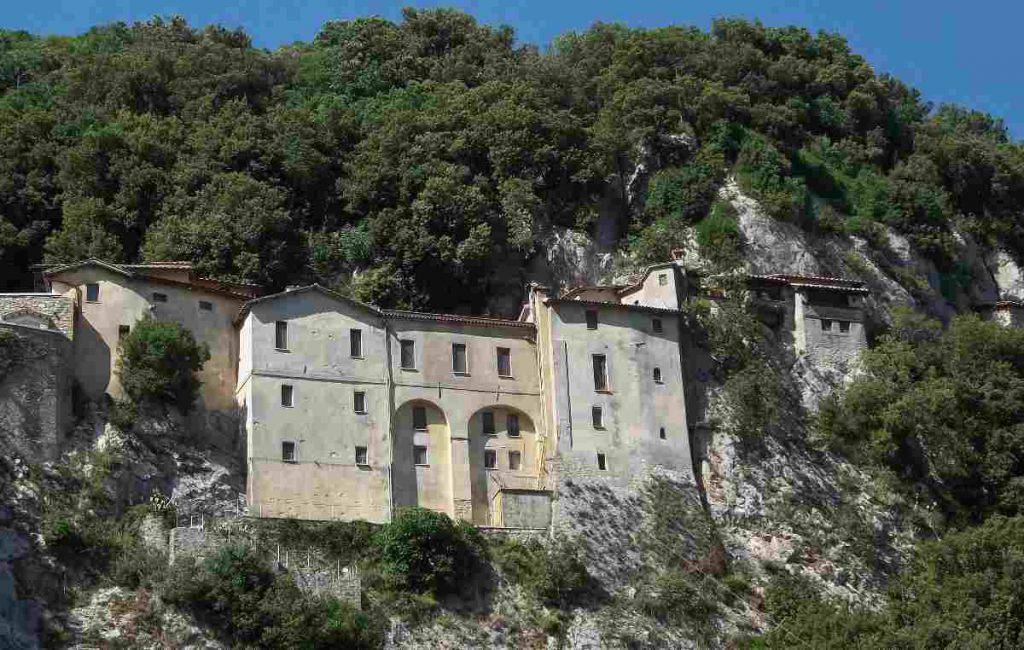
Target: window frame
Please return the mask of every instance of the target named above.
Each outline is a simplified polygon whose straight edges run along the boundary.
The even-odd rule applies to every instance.
[[[362,467],[369,467],[368,456],[368,447],[363,445],[356,445],[354,449],[354,460],[356,465]],[[360,461],[360,455],[362,455],[362,461]]]
[[[668,272],[662,272],[658,274],[658,286],[668,286]]]
[[[661,426],[659,429],[659,437],[662,441],[667,439],[667,432],[665,427]]]
[[[509,471],[521,471],[522,463],[522,452],[519,450],[508,450],[508,467]]]
[[[506,432],[508,437],[515,438],[521,438],[521,426],[518,413],[510,413],[506,413]]]
[[[603,406],[599,405],[592,405],[591,414],[591,421],[592,427],[596,430],[606,430],[603,410]]]
[[[100,303],[100,285],[97,281],[97,283],[85,283],[85,302],[92,303]],[[95,289],[95,294],[91,299],[89,296],[93,289]]]
[[[493,436],[497,436],[495,415],[494,411],[490,410],[482,411],[481,418],[481,429],[484,435]]]
[[[203,300],[198,300],[198,310],[201,312],[213,312],[213,304],[211,301]]]
[[[511,348],[498,346],[496,349],[496,367],[498,376],[502,378],[513,378],[511,360]],[[505,372],[503,372],[502,363],[503,357],[505,360]]]
[[[838,321],[839,325],[839,334],[849,334],[851,330],[851,321]]]
[[[484,449],[484,454],[483,465],[485,470],[494,470],[498,469],[497,462],[497,449]]]
[[[452,356],[452,373],[456,376],[466,376],[470,375],[468,351],[468,345],[463,342],[452,342],[451,346]],[[462,369],[458,369],[457,364],[459,357],[456,351],[461,351]]]
[[[290,464],[299,464],[299,442],[291,439],[283,439],[281,442],[281,461]],[[292,454],[290,459],[285,456],[285,445],[291,445]]]
[[[664,384],[661,368],[656,366],[653,369],[652,373],[653,381],[657,384]]]
[[[168,303],[169,299],[169,295],[161,292],[152,292],[152,302],[164,304]]]
[[[603,452],[597,452],[597,465],[599,471],[607,471],[607,455]]]
[[[362,329],[358,328],[350,328],[349,332],[350,350],[350,358],[359,359],[364,359],[363,352]]]
[[[663,333],[664,330],[662,318],[652,318],[652,333]]]
[[[280,406],[283,408],[294,408],[295,400],[294,384],[281,384],[280,397]],[[286,394],[287,396],[287,404],[286,401]]]
[[[277,320],[275,323],[275,350],[282,351],[289,351],[288,344],[288,321],[282,320]]]
[[[594,392],[605,393],[611,392],[610,387],[607,355],[603,354],[592,354],[592,366],[594,381]],[[598,359],[600,359],[601,375],[598,374]]]
[[[599,325],[598,310],[594,309],[586,309],[585,314],[586,328],[589,330],[597,330]]]
[[[362,390],[353,391],[353,412],[356,414],[367,414],[366,401],[366,391]]]
[[[121,341],[130,334],[131,330],[131,326],[122,324],[118,326],[118,341]]]
[[[399,361],[401,370],[412,371],[417,370],[416,359],[416,343],[414,339],[399,339]],[[408,360],[411,365],[406,365],[406,353],[408,350]]]
[[[832,329],[833,319],[826,319],[822,318],[824,319],[820,319],[820,327],[822,332],[832,333]]]
[[[419,467],[430,467],[429,456],[429,449],[428,445],[417,445],[413,444],[413,465]],[[417,457],[422,450],[422,462],[417,462],[421,459]]]
[[[429,423],[426,414],[426,406],[414,406],[412,408],[412,426],[414,431],[427,431],[429,428]],[[417,413],[422,413],[422,427],[417,427]]]

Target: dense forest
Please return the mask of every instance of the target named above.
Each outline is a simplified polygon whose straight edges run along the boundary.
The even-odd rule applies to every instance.
[[[517,42],[511,29],[484,26],[456,11],[407,9],[400,24],[376,18],[326,23],[311,43],[297,43],[272,52],[253,47],[248,34],[213,26],[195,30],[179,18],[97,27],[77,37],[38,37],[21,31],[0,33],[0,289],[26,287],[31,264],[97,257],[116,261],[187,259],[209,276],[263,283],[271,288],[317,280],[383,305],[483,311],[489,294],[521,291],[522,274],[555,227],[593,233],[599,220],[605,224],[600,239],[640,263],[665,257],[685,226],[704,220],[718,188],[729,173],[774,216],[809,228],[871,235],[877,222],[900,228],[941,267],[954,266],[951,225],[1024,252],[1024,233],[1012,216],[1024,202],[1024,148],[1010,140],[1000,120],[952,105],[933,108],[900,80],[876,73],[839,35],[726,19],[705,30],[679,26],[646,30],[605,23],[559,37],[544,51]],[[638,158],[667,141],[687,144],[668,156],[639,201],[629,183]]]

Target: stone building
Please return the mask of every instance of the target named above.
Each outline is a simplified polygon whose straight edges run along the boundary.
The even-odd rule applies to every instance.
[[[552,503],[571,480],[616,488],[628,486],[654,466],[692,483],[693,461],[688,411],[700,390],[699,363],[683,307],[699,292],[699,279],[677,260],[651,266],[631,285],[579,286],[557,296],[544,286],[531,285],[520,316],[515,320],[378,309],[314,284],[258,298],[257,287],[222,283],[198,277],[186,262],[119,265],[92,260],[45,271],[49,294],[0,296],[0,319],[47,330],[71,341],[73,374],[87,396],[119,395],[114,369],[118,339],[145,315],[182,324],[210,346],[211,358],[202,371],[201,409],[240,414],[247,465],[247,499],[251,516],[388,521],[398,507],[418,505],[482,526],[546,528],[558,514]],[[772,325],[787,332],[797,352],[840,363],[864,346],[863,285],[850,280],[785,275],[750,276],[753,299]]]

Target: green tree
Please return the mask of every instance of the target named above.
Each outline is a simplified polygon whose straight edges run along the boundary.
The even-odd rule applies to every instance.
[[[129,333],[121,340],[116,369],[122,388],[127,396],[136,404],[152,401],[174,405],[183,412],[188,412],[196,399],[201,383],[196,375],[210,357],[206,344],[196,342],[191,332],[177,323],[157,321],[147,317],[136,322]]]

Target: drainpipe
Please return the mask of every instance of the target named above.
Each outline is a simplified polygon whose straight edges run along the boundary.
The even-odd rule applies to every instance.
[[[382,322],[385,341],[385,380],[387,392],[387,414],[386,418],[387,426],[388,464],[387,479],[390,510],[388,514],[388,520],[393,521],[395,510],[393,483],[394,459],[394,423],[395,405],[394,400],[395,392],[392,367],[391,332],[386,318],[382,316]]]

